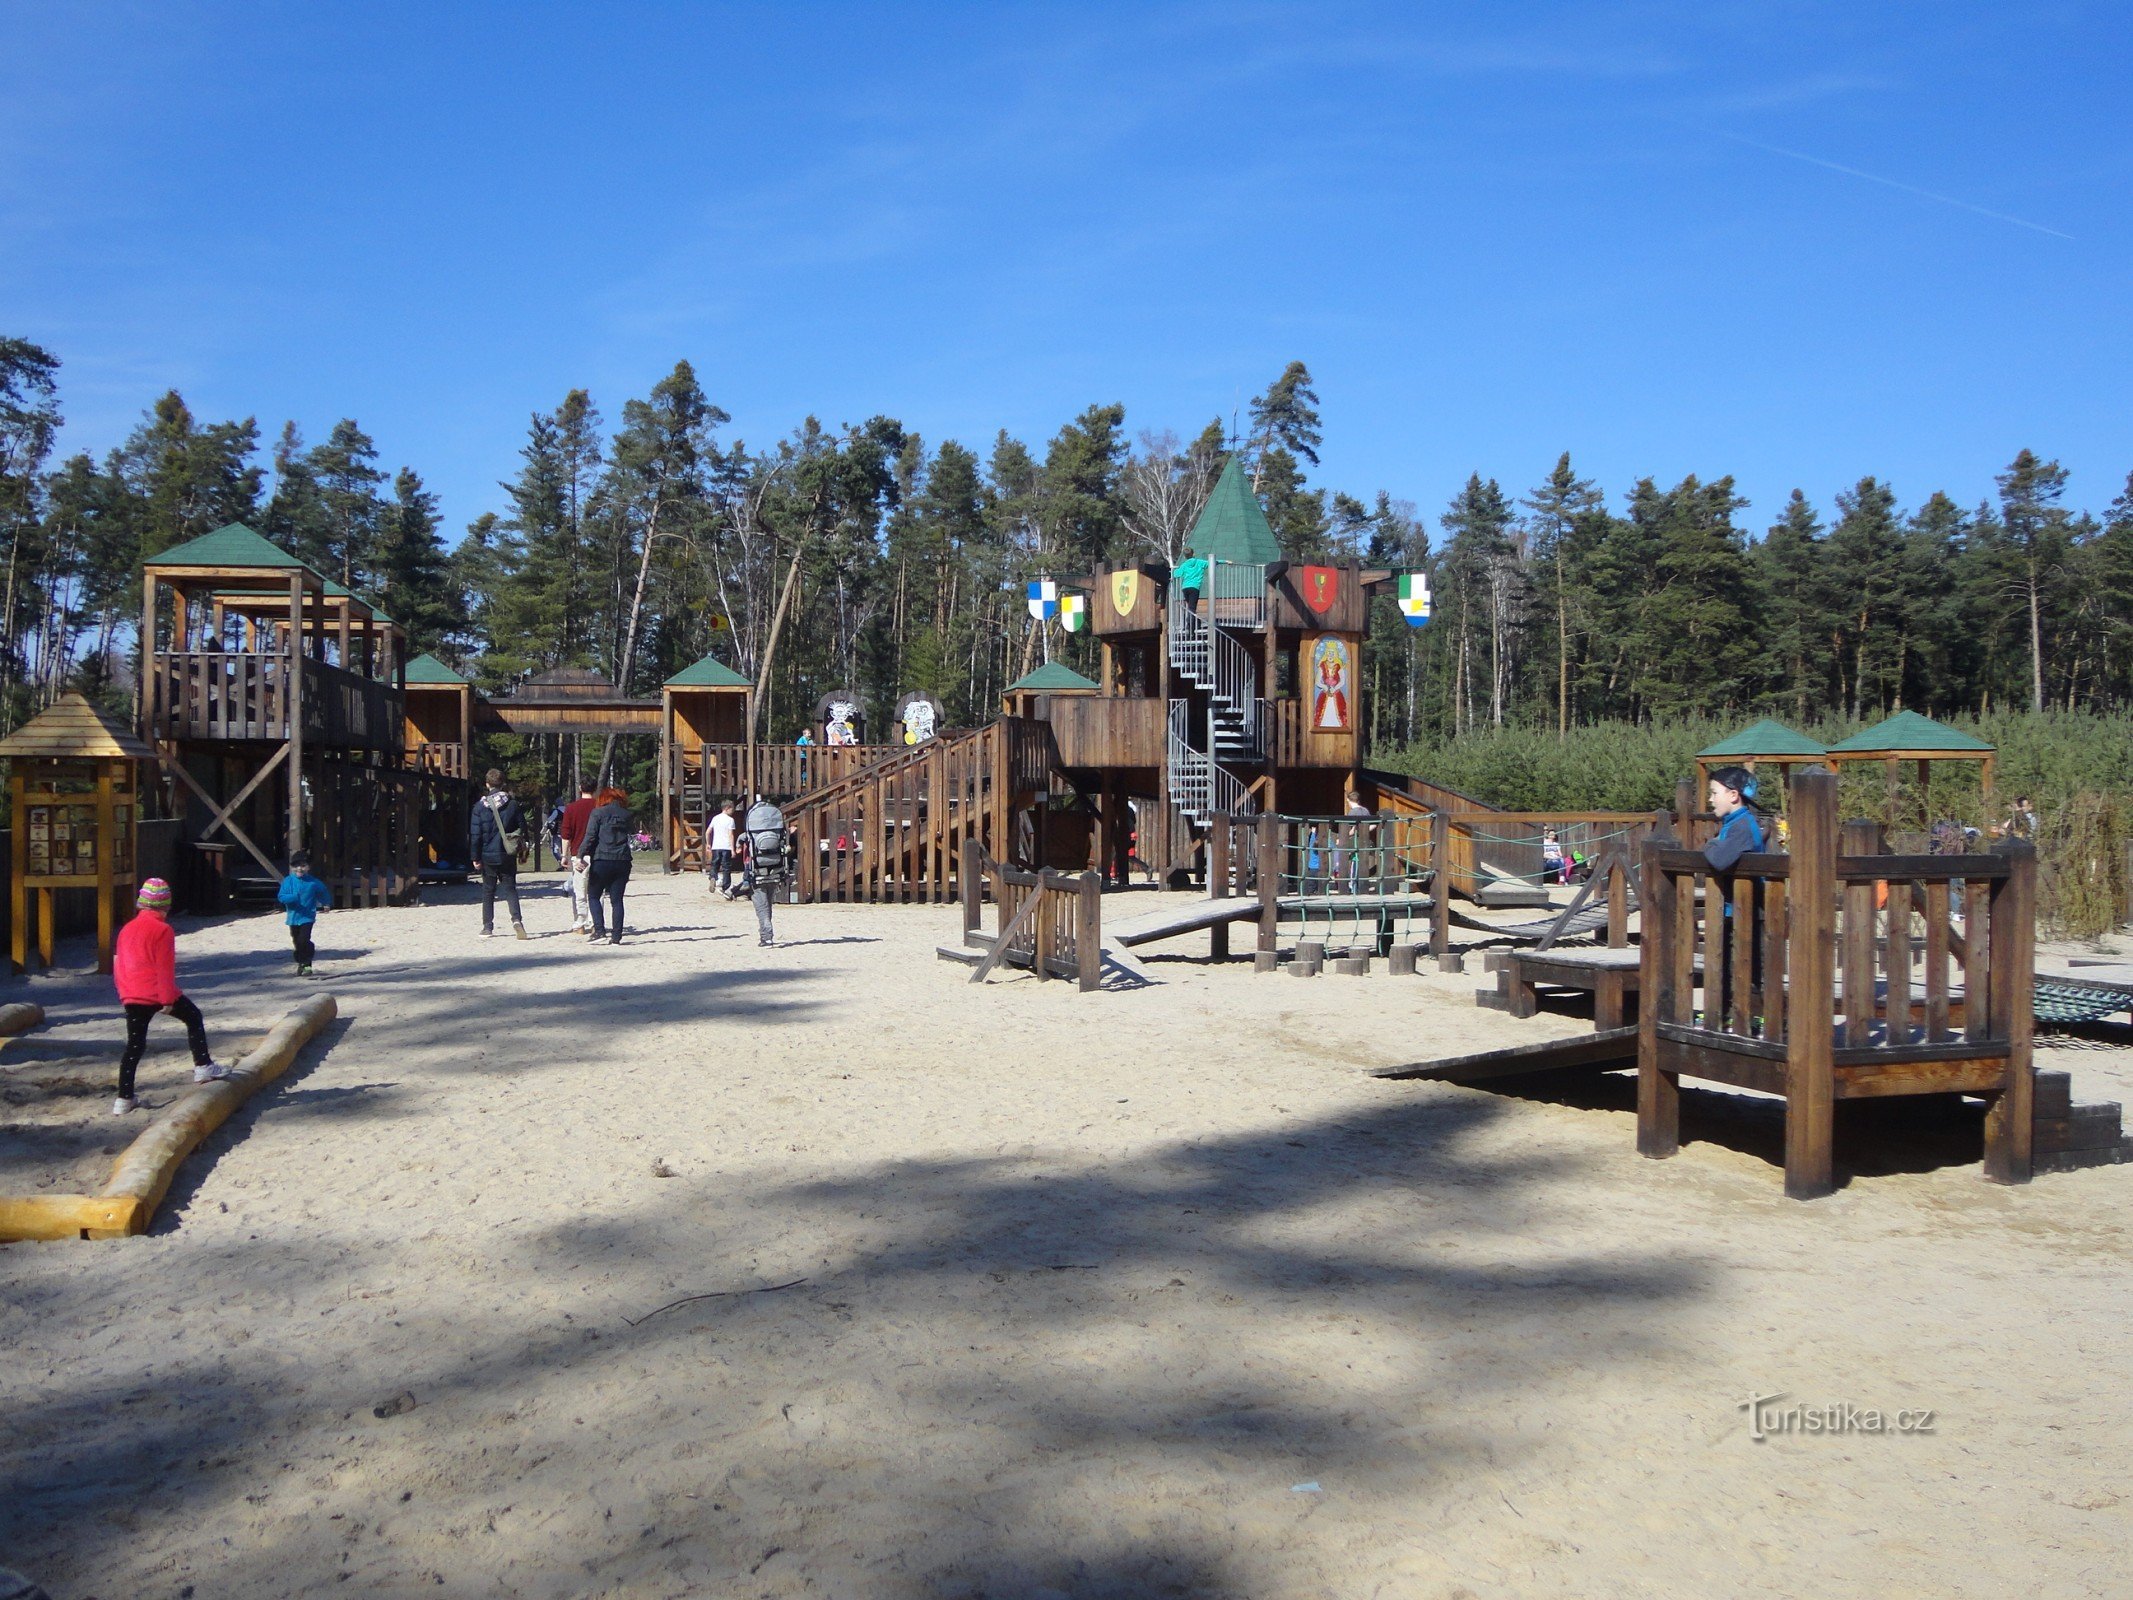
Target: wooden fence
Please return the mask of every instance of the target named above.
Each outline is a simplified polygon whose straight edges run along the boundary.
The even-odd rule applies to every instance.
[[[1030,871],[1005,865],[991,858],[975,839],[965,839],[961,847],[960,880],[964,945],[987,952],[973,973],[971,982],[982,982],[997,965],[1008,965],[1032,971],[1041,980],[1057,977],[1077,980],[1082,993],[1099,988],[1101,975],[1101,875],[1093,870],[1071,875],[1048,870]],[[996,909],[995,930],[988,936],[983,929],[983,909],[988,893]]]
[[[1678,1079],[1685,1074],[1779,1095],[1786,1099],[1785,1192],[1799,1199],[1828,1193],[1833,1186],[1833,1102],[1854,1098],[1957,1092],[1987,1095],[1985,1172],[1999,1182],[2027,1181],[2031,1160],[2035,852],[2026,843],[2008,843],[1983,856],[1887,855],[1874,824],[1836,825],[1837,777],[1811,771],[1795,778],[1791,792],[1791,853],[1747,855],[1729,872],[1714,872],[1701,854],[1665,839],[1648,839],[1643,849],[1639,1149],[1648,1156],[1670,1156],[1678,1146]]]

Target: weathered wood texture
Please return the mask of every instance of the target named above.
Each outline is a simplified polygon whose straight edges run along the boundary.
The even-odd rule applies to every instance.
[[[965,944],[984,953],[970,980],[981,983],[1000,964],[1030,970],[1040,981],[1056,977],[1074,979],[1083,993],[1101,987],[1101,876],[1092,870],[1076,874],[1016,869],[992,859],[976,839],[965,839],[960,846],[959,880]],[[982,932],[983,906],[988,894],[997,911],[997,926],[990,936]]]
[[[1655,838],[1645,845],[1639,1148],[1648,1155],[1671,1154],[1678,1139],[1677,1077],[1685,1074],[1781,1094],[1786,1098],[1786,1192],[1797,1199],[1826,1194],[1834,1185],[1834,1105],[1844,1099],[1964,1092],[1987,1096],[1985,1175],[1999,1182],[2027,1181],[2032,1149],[2032,976],[2036,855],[2027,844],[2006,844],[1987,855],[1932,857],[1885,855],[1874,823],[1836,827],[1837,778],[1809,770],[1792,784],[1790,855],[1747,855],[1728,873],[1713,872],[1700,853]],[[1951,982],[1950,963],[1965,968],[1959,993]],[[1949,923],[1956,904],[1965,908],[1960,934]]]

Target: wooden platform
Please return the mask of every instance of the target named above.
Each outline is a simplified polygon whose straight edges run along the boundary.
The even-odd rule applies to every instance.
[[[1635,948],[1604,948],[1554,949],[1544,952],[1511,950],[1489,954],[1485,962],[1498,976],[1497,988],[1476,991],[1476,1004],[1505,1011],[1520,1018],[1537,1014],[1539,986],[1594,994],[1595,1026],[1604,1031],[1635,1024],[1641,954]]]

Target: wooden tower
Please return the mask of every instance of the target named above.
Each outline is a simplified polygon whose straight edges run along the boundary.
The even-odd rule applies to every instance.
[[[414,892],[418,787],[402,764],[405,736],[403,630],[382,612],[241,524],[232,524],[162,553],[144,565],[138,728],[170,786],[169,799],[196,845],[242,848],[230,875],[280,879],[290,850],[305,848],[343,906],[401,898]]]

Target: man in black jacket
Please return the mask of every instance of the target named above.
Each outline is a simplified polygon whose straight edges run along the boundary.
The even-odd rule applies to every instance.
[[[507,792],[501,771],[491,768],[486,775],[486,792],[473,806],[469,829],[470,852],[481,870],[483,886],[481,935],[492,936],[496,890],[500,884],[506,897],[515,937],[528,938],[522,919],[516,884],[518,854],[523,838],[524,818],[520,804]]]

